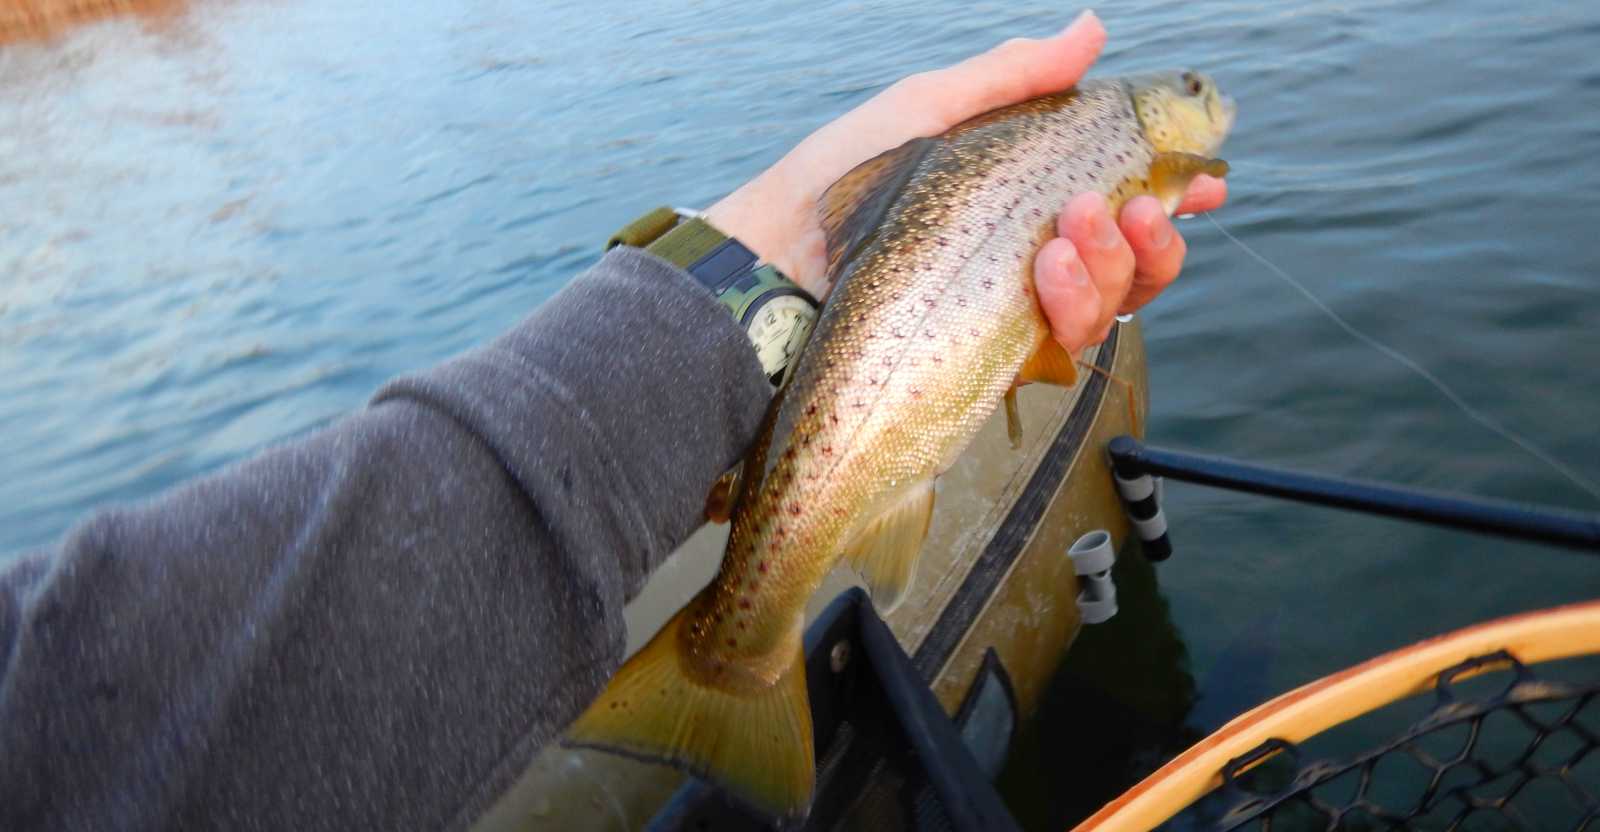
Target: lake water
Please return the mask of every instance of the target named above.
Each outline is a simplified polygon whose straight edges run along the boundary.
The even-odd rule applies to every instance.
[[[954,61],[1009,36],[1051,33],[1073,10],[1038,2],[798,3],[549,2],[314,3],[303,0],[217,0],[157,19],[96,22],[47,43],[0,46],[0,557],[48,544],[95,505],[144,497],[358,407],[385,378],[441,359],[505,330],[592,260],[610,230],[657,203],[703,205],[750,177],[813,128],[906,73]],[[1486,414],[1524,434],[1591,480],[1600,479],[1600,262],[1593,217],[1600,202],[1600,5],[1568,2],[1108,2],[1098,9],[1113,33],[1102,74],[1187,64],[1212,71],[1241,107],[1228,147],[1233,197],[1218,219],[1366,332],[1412,356]],[[1322,472],[1595,510],[1600,501],[1465,416],[1421,379],[1343,332],[1199,218],[1183,225],[1192,249],[1184,279],[1144,314],[1152,380],[1150,441]],[[1179,553],[1157,573],[1189,673],[1201,686],[1232,645],[1261,643],[1255,694],[1270,695],[1389,649],[1472,621],[1600,595],[1600,562],[1568,554],[1170,484],[1167,508]]]

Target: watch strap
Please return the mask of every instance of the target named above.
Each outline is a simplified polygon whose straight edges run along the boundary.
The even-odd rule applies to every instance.
[[[671,207],[661,206],[640,217],[618,231],[607,242],[607,249],[619,245],[639,247],[686,270],[726,306],[737,320],[743,322],[751,302],[772,290],[788,292],[804,297],[814,306],[816,301],[770,264],[758,264],[759,258],[753,251],[699,217],[683,215]]]
[[[763,366],[775,384],[780,384],[788,369],[790,349],[785,347],[781,358],[770,355],[756,339],[757,315],[774,298],[791,295],[800,298],[813,310],[798,337],[808,334],[815,319],[816,300],[770,264],[760,263],[758,255],[736,239],[725,234],[701,218],[662,206],[640,217],[621,229],[607,241],[607,249],[619,245],[641,248],[685,270],[730,312],[739,325],[746,328],[762,357]]]

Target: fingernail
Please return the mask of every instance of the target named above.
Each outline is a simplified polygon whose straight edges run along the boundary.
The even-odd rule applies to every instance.
[[[1107,212],[1103,211],[1097,211],[1091,229],[1096,245],[1104,249],[1108,249],[1116,247],[1120,241],[1121,237],[1120,231]]]
[[[1091,9],[1085,9],[1078,14],[1074,19],[1057,33],[1056,37],[1064,37],[1090,22],[1098,19],[1096,13]]]
[[[1172,242],[1173,230],[1170,223],[1157,218],[1151,225],[1151,242],[1156,249],[1165,249]]]
[[[1090,282],[1089,274],[1075,248],[1068,243],[1060,257],[1060,263],[1067,277],[1068,283],[1072,285],[1084,285]]]

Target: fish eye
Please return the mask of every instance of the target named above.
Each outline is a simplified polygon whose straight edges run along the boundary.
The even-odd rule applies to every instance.
[[[1193,72],[1184,72],[1181,77],[1185,85],[1186,90],[1190,96],[1198,96],[1204,91],[1205,87],[1204,81],[1200,76]]]

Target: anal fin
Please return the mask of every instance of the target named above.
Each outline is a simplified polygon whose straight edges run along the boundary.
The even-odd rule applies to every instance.
[[[892,611],[903,599],[912,581],[917,558],[928,530],[935,496],[934,480],[930,479],[911,486],[901,493],[898,499],[861,530],[846,547],[845,554],[848,561],[866,582],[875,607],[885,614]]]

